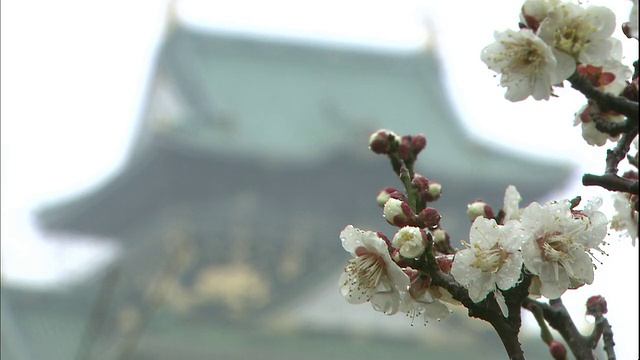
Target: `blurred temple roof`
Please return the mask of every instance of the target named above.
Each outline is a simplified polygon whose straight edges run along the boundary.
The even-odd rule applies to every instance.
[[[184,292],[207,297],[214,308],[232,308],[234,317],[279,304],[293,294],[300,294],[341,265],[347,256],[341,248],[338,233],[347,223],[392,234],[375,202],[376,192],[386,186],[401,187],[386,160],[367,151],[368,136],[379,128],[388,128],[401,135],[424,133],[429,141],[416,166],[418,172],[443,184],[443,196],[435,205],[443,215],[443,224],[455,240],[466,238],[469,225],[465,206],[479,196],[498,209],[507,184],[516,184],[526,201],[535,200],[565,181],[570,173],[568,165],[543,163],[539,160],[517,156],[480,145],[464,131],[446,96],[436,55],[430,51],[398,52],[313,44],[209,31],[181,24],[170,28],[158,53],[138,129],[137,140],[125,166],[98,189],[65,201],[45,206],[37,213],[41,228],[51,232],[101,235],[120,240],[126,249],[123,264],[133,274],[130,289],[136,289],[135,281],[145,282],[160,267],[165,254],[173,238],[188,239],[193,263],[179,276]],[[261,283],[261,299],[248,298],[242,289],[223,289],[225,296],[203,290],[203,283],[229,274],[229,269],[246,269],[234,272],[247,287]]]
[[[446,97],[436,56],[429,51],[406,53],[324,46],[209,31],[177,25],[168,34],[160,51],[139,127],[137,143],[126,168],[98,191],[81,195],[71,201],[46,207],[40,214],[41,225],[50,230],[93,232],[119,235],[127,225],[139,221],[130,215],[189,196],[200,198],[204,194],[228,189],[229,184],[256,184],[270,181],[256,171],[271,172],[286,193],[296,184],[282,184],[287,172],[318,171],[307,179],[317,185],[348,171],[341,188],[356,186],[363,177],[358,173],[365,165],[386,166],[384,161],[366,153],[368,136],[378,128],[389,128],[401,135],[424,132],[429,145],[418,161],[418,168],[426,177],[443,183],[445,197],[455,195],[446,179],[453,181],[457,194],[461,184],[487,200],[502,193],[507,184],[515,184],[528,198],[538,198],[548,189],[563,182],[569,173],[568,165],[544,163],[535,159],[516,156],[478,144],[463,129]],[[352,156],[356,162],[347,164],[344,155]],[[372,177],[384,176],[389,170],[383,169]]]

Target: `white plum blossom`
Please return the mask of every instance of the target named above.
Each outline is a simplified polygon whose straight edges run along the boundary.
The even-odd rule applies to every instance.
[[[391,258],[389,252],[387,243],[374,232],[362,230],[349,225],[340,234],[343,248],[352,255],[353,259],[349,260],[339,280],[341,293],[349,303],[356,304],[371,302],[375,310],[391,315],[398,311],[401,291],[407,291],[410,283],[409,278]]]
[[[423,234],[420,228],[411,226],[405,226],[396,233],[392,241],[393,246],[399,249],[400,255],[406,258],[417,258],[425,251],[425,241],[423,237]]]
[[[508,311],[502,295],[498,289],[507,290],[519,283],[523,260],[520,250],[521,242],[524,236],[520,229],[520,222],[513,220],[508,222],[503,226],[496,225],[495,220],[478,217],[473,223],[469,234],[470,242],[467,248],[456,253],[451,270],[453,277],[462,285],[468,289],[468,294],[472,301],[479,302],[486,298],[489,293],[493,292],[504,315],[508,317]]]
[[[411,324],[413,325],[414,320],[420,316],[424,316],[424,321],[426,324],[428,318],[440,321],[446,317],[451,313],[451,310],[442,302],[433,297],[428,291],[418,299],[414,299],[409,292],[402,292],[400,298],[400,307],[399,312],[406,313],[412,320]]]
[[[620,40],[613,38],[609,38],[605,40],[612,44],[609,56],[602,66],[595,66],[588,64],[580,64],[577,69],[579,74],[590,82],[594,87],[603,92],[610,93],[614,95],[619,95],[627,85],[626,80],[632,76],[632,69],[622,63],[623,53],[622,44]]]
[[[383,215],[387,222],[392,225],[400,226],[405,224],[410,218],[413,213],[412,212],[407,203],[403,201],[396,198],[389,198],[384,205],[383,210]]]
[[[586,105],[585,105],[576,113],[574,121],[574,126],[582,125],[582,137],[589,145],[596,146],[602,146],[606,144],[607,140],[616,141],[620,138],[620,135],[612,136],[606,133],[599,131],[596,127],[597,121],[612,123],[619,123],[625,121],[625,116],[612,112],[602,112],[596,103],[591,101]]]
[[[539,27],[540,23],[546,19],[548,13],[554,8],[560,4],[560,0],[526,0],[523,5],[521,9],[520,18],[520,22],[528,27],[536,32]]]
[[[594,275],[594,268],[592,260],[591,249],[601,251],[599,247],[607,233],[607,223],[606,216],[597,210],[602,201],[592,201],[585,208],[584,212],[572,212],[570,201],[564,200],[557,202],[550,202],[543,206],[534,202],[524,209],[521,220],[522,227],[526,232],[526,237],[522,249],[525,267],[532,274],[538,276],[541,284],[540,291],[541,295],[551,299],[558,298],[569,288],[573,288],[592,283]]]
[[[555,50],[550,47],[529,29],[523,29],[519,31],[508,30],[497,32],[494,35],[496,41],[484,48],[481,54],[482,61],[492,70],[501,74],[500,85],[507,88],[505,98],[513,102],[523,100],[530,96],[537,100],[543,99],[548,100],[552,92],[551,86],[561,83],[573,73],[576,65],[574,60],[568,55]]]
[[[628,236],[632,239],[633,246],[635,246],[638,236],[639,215],[638,211],[635,210],[634,205],[630,200],[630,196],[626,193],[617,192],[613,195],[614,201],[614,208],[616,212],[612,219],[611,228],[617,231],[626,231]]]
[[[569,55],[581,63],[596,66],[602,66],[609,57],[614,44],[609,40],[615,28],[615,15],[609,8],[600,6],[591,6],[584,8],[576,4],[568,2],[555,7],[548,13],[546,18],[540,25],[537,35],[549,45],[562,52]]]
[[[519,208],[519,204],[522,199],[521,195],[517,190],[515,186],[509,185],[505,191],[504,200],[503,210],[505,213],[504,221],[513,220],[519,220],[522,212],[522,209]]]
[[[431,285],[430,278],[421,276],[420,272],[410,267],[402,268],[410,279],[411,284],[408,291],[400,292],[400,302],[399,311],[404,313],[411,318],[411,326],[417,317],[423,316],[425,325],[427,321],[427,318],[440,320],[448,316],[451,312],[445,304],[439,300],[450,301],[452,304],[459,305],[460,303],[453,299],[448,291],[439,287]]]

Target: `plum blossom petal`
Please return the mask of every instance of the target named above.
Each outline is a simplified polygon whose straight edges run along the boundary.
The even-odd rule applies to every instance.
[[[409,285],[409,278],[395,262],[391,259],[388,248],[387,243],[374,232],[370,231],[364,231],[348,225],[340,234],[343,247],[353,256],[345,268],[339,280],[340,292],[347,301],[353,304],[358,304],[373,301],[377,308],[389,312],[396,312],[399,305],[390,303],[395,298],[396,304],[399,300],[398,291],[406,291]]]
[[[474,222],[470,231],[468,248],[460,251],[455,255],[451,271],[455,279],[468,290],[469,297],[475,302],[480,302],[490,293],[499,288],[505,290],[512,288],[520,281],[520,274],[524,258],[520,255],[520,230],[519,222],[515,220],[510,221],[504,226],[497,225],[495,220],[478,217]]]
[[[529,29],[523,29],[517,32],[509,29],[502,32],[496,32],[494,36],[496,41],[484,48],[481,54],[481,59],[492,70],[501,74],[500,84],[508,89],[504,97],[513,102],[523,100],[530,96],[537,100],[543,99],[548,100],[552,91],[551,87],[560,83],[570,76],[575,70],[575,61],[570,57],[563,55],[558,59],[550,47]]]
[[[521,8],[520,17],[520,22],[534,31],[538,30],[539,26],[546,18],[548,13],[554,8],[560,4],[560,0],[526,0]]]
[[[615,29],[615,15],[609,8],[601,6],[591,6],[584,8],[576,4],[567,2],[559,5],[552,9],[540,25],[537,34],[549,45],[569,55],[579,62],[596,66],[602,66],[609,57],[614,45],[608,40]]]
[[[522,250],[525,268],[534,275],[538,276],[541,283],[540,294],[551,299],[560,297],[569,287],[573,288],[586,284],[592,283],[594,275],[591,249],[602,252],[599,247],[606,235],[606,216],[597,210],[601,202],[597,200],[588,203],[583,211],[571,210],[571,203],[567,200],[556,202],[551,202],[542,206],[537,203],[533,203],[524,209],[521,220],[522,226],[526,233],[526,237]]]
[[[521,195],[517,190],[515,186],[509,185],[505,191],[504,200],[504,204],[503,209],[505,212],[505,221],[510,220],[517,220],[520,218],[521,210],[519,207],[519,204],[522,199]]]
[[[434,298],[428,293],[418,299],[412,297],[409,292],[403,292],[401,295],[400,308],[399,312],[406,313],[411,319],[412,326],[416,318],[423,317],[425,325],[428,318],[440,321],[449,315],[451,311],[444,303]]]
[[[425,251],[425,241],[423,237],[423,233],[420,228],[411,226],[404,226],[397,232],[392,241],[393,245],[394,246],[399,249],[400,254],[404,257],[409,258],[417,258]]]

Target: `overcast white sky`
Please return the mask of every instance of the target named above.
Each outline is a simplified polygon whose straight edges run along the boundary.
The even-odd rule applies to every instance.
[[[122,164],[129,146],[148,74],[165,21],[166,1],[86,0],[3,0],[1,15],[2,70],[1,145],[2,167],[2,276],[5,281],[23,281],[44,285],[84,270],[84,260],[92,262],[107,262],[104,251],[62,248],[51,242],[42,242],[41,234],[31,226],[29,211],[38,205],[89,189]],[[393,51],[415,49],[427,42],[433,45],[444,63],[448,87],[461,118],[474,136],[499,146],[510,147],[514,151],[552,158],[559,155],[581,165],[580,172],[601,173],[605,149],[588,147],[581,139],[579,128],[572,127],[573,115],[585,100],[567,88],[559,92],[560,97],[547,102],[526,101],[513,104],[503,99],[504,90],[479,58],[480,50],[492,41],[494,30],[516,29],[521,2],[512,0],[474,1],[407,0],[403,1],[292,1],[212,1],[178,0],[180,17],[221,29],[301,38],[322,42],[336,42],[349,45],[382,47]],[[616,293],[619,284],[637,284],[638,253],[629,243],[613,238],[609,257],[596,273],[596,283],[564,297],[576,299],[575,316],[582,317],[582,303],[590,294],[601,293],[607,297],[611,309],[624,308],[624,313],[610,313],[616,336],[616,348],[621,358],[637,358],[638,314],[637,287],[632,300]],[[628,19],[631,2],[627,0],[591,1],[595,4],[605,3],[617,13],[619,23]],[[559,190],[558,196],[605,194],[596,189],[577,187]],[[637,57],[637,42],[624,40],[628,65]]]

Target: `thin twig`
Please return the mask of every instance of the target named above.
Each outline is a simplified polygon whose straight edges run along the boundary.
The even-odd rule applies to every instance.
[[[595,360],[595,356],[589,342],[589,339],[581,334],[575,325],[561,299],[556,299],[550,300],[548,304],[528,298],[523,299],[523,307],[527,309],[533,309],[537,307],[542,310],[545,319],[549,325],[559,332],[577,359],[586,360]]]

